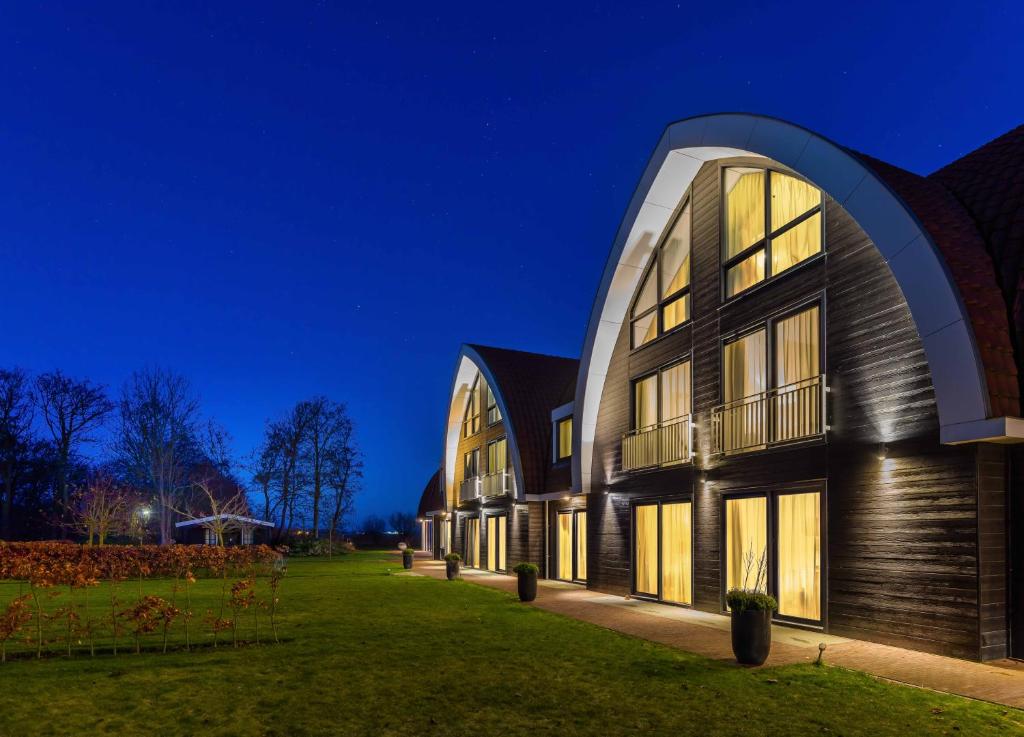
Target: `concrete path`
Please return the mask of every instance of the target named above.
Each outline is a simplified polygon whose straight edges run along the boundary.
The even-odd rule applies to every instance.
[[[983,664],[781,626],[773,626],[773,647],[766,667],[814,661],[818,655],[819,643],[826,644],[825,663],[857,670],[882,678],[906,684],[992,702],[1015,708],[1024,708],[1024,663],[1009,660]],[[725,616],[590,591],[578,585],[541,579],[534,605],[542,609],[717,660],[734,662],[730,641],[729,619]],[[462,579],[511,593],[516,593],[516,577],[463,568]],[[436,578],[445,578],[444,563],[417,556],[416,572]]]

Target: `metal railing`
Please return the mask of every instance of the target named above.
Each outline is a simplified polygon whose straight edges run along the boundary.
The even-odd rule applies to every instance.
[[[470,501],[481,497],[481,480],[479,476],[473,476],[466,479],[461,483],[459,495],[460,502]]]
[[[772,445],[820,436],[827,431],[825,395],[828,391],[823,374],[798,382],[740,399],[713,408],[711,413],[712,453],[720,455],[738,453],[761,449]]]
[[[621,452],[622,458],[622,469],[626,471],[691,462],[692,456],[692,437],[693,425],[688,415],[651,426],[637,429],[623,435]]]
[[[514,483],[511,478],[511,474],[506,470],[502,470],[484,476],[482,480],[482,496],[487,497],[494,497],[508,494],[513,487]]]

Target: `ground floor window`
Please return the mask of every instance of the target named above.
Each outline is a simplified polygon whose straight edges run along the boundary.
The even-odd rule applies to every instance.
[[[821,543],[821,494],[817,491],[782,491],[725,499],[725,589],[738,588],[755,589],[773,594],[779,602],[778,617],[815,622],[822,619],[821,598],[822,548]]]
[[[587,545],[586,530],[587,512],[582,510],[567,510],[557,512],[557,578],[566,581],[585,581],[587,576],[587,560],[586,549]]]
[[[429,553],[433,551],[433,523],[431,519],[427,519],[420,522],[421,551]]]
[[[487,569],[494,571],[507,571],[507,515],[489,515],[487,519],[487,548],[488,554]]]
[[[633,510],[634,548],[634,591],[638,594],[654,597],[671,603],[692,604],[692,503],[688,501],[657,502],[636,503]]]
[[[467,518],[465,531],[466,531],[465,537],[464,564],[469,567],[478,567],[480,564],[480,522],[479,518]]]

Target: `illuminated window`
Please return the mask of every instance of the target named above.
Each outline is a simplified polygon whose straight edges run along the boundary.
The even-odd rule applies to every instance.
[[[572,456],[572,416],[557,421],[557,446],[556,461],[564,460]]]
[[[507,552],[506,548],[507,534],[507,516],[501,516],[493,515],[487,517],[487,569],[494,571],[507,571]]]
[[[480,450],[477,448],[466,453],[464,457],[464,479],[470,479],[479,475],[480,467]]]
[[[557,535],[557,550],[558,578],[564,580],[571,581],[573,569],[572,522],[572,512],[560,512],[558,516]]]
[[[477,374],[469,393],[466,410],[463,422],[463,437],[468,437],[477,433],[480,429],[481,411],[480,407],[481,403],[480,393],[481,389],[480,375]]]
[[[576,511],[574,514],[574,525],[576,564],[575,580],[585,581],[587,578],[587,529],[586,525],[587,515],[586,511]]]
[[[502,420],[502,416],[496,402],[496,399],[489,385],[487,385],[486,388],[487,414],[487,421],[488,425],[492,425]]]
[[[503,471],[507,468],[507,441],[505,437],[487,444],[487,473],[491,474]]]
[[[764,496],[728,499],[726,503],[726,588],[765,592],[767,588],[767,501]]]
[[[634,527],[635,531],[634,564],[635,573],[634,588],[635,592],[673,603],[690,604],[692,600],[692,503],[688,501],[641,504],[634,508]]]
[[[632,347],[638,347],[684,323],[690,319],[691,240],[691,209],[688,201],[673,222],[667,233],[655,252],[631,311],[631,333]]]
[[[557,578],[566,581],[585,581],[587,574],[586,537],[586,512],[581,510],[567,510],[557,512]]]
[[[730,297],[740,293],[771,276],[781,273],[822,251],[822,195],[820,190],[797,178],[777,171],[746,167],[729,167],[724,170],[723,181],[724,234],[723,241],[723,257],[725,277],[725,296]]]
[[[480,563],[480,522],[479,518],[468,518],[466,521],[465,534],[466,532],[464,555],[465,565],[471,567],[479,567]]]
[[[634,414],[634,429],[641,430],[654,427],[661,423],[669,423],[690,415],[691,399],[691,384],[690,361],[686,360],[634,381],[633,386]]]

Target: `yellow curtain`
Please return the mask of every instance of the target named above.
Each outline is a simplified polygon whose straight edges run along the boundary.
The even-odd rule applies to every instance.
[[[572,513],[558,513],[558,578],[564,580],[572,580]]]
[[[729,403],[748,398],[750,399],[726,410],[723,416],[724,451],[759,447],[765,443],[765,420],[764,403],[757,397],[767,389],[766,356],[766,331],[760,330],[727,344],[724,349],[724,402]]]
[[[775,323],[775,368],[778,393],[774,401],[775,433],[774,439],[778,441],[814,435],[821,431],[820,395],[816,387],[799,383],[820,375],[819,352],[819,308],[815,306]]]
[[[658,510],[657,505],[640,505],[635,507],[635,587],[637,592],[655,595],[658,593],[658,534],[657,530]]]
[[[730,297],[747,289],[765,278],[765,250],[758,250],[732,267],[728,269],[726,276],[726,296]]]
[[[575,544],[577,566],[576,575],[576,579],[581,580],[587,580],[587,512],[577,512],[575,516],[575,533],[576,537]]]
[[[572,416],[558,422],[558,458],[563,459],[571,456],[572,448]]]
[[[648,428],[657,424],[658,401],[657,380],[657,375],[653,375],[635,382],[634,387],[635,425],[636,429]]]
[[[821,203],[821,194],[818,189],[807,183],[788,175],[772,171],[771,176],[771,231],[775,232],[793,220],[803,215]]]
[[[726,500],[726,584],[728,589],[735,588],[766,591],[767,551],[766,547],[767,533],[767,503],[764,496]],[[763,569],[760,581],[758,577],[759,567]]]
[[[799,224],[791,228],[772,240],[772,274],[778,274],[819,252],[822,245],[821,216],[819,212]]]
[[[506,470],[507,460],[507,440],[503,438],[497,441],[488,444],[487,449],[488,456],[487,463],[488,463],[487,470],[488,474]]]
[[[499,548],[500,555],[498,569],[507,571],[507,520],[507,516],[502,516],[498,518]]]
[[[685,361],[661,371],[661,421],[667,421],[679,418],[690,414],[691,394],[690,361]]]
[[[497,518],[490,515],[487,519],[487,547],[488,555],[487,568],[492,571],[497,569],[498,536],[497,533]]]
[[[765,237],[765,170],[737,167],[726,168],[724,179],[726,222],[726,258],[730,258],[756,243]]]
[[[692,583],[691,579],[692,563],[692,538],[691,534],[692,516],[691,502],[666,504],[662,505],[661,514],[662,533],[661,538],[662,571],[661,577],[662,587],[662,598],[667,601],[685,604],[691,603]]]
[[[671,296],[688,285],[690,281],[690,230],[691,216],[688,202],[674,224],[663,245],[662,250],[660,267],[661,271],[661,299]]]
[[[821,620],[820,603],[821,552],[820,547],[820,493],[784,494],[778,497],[778,596],[780,614],[811,620]]]
[[[686,294],[681,297],[665,304],[662,309],[663,315],[663,328],[666,332],[689,319],[689,303],[690,295]]]
[[[479,567],[480,563],[480,535],[479,518],[471,518],[466,520],[466,565],[472,567]]]

